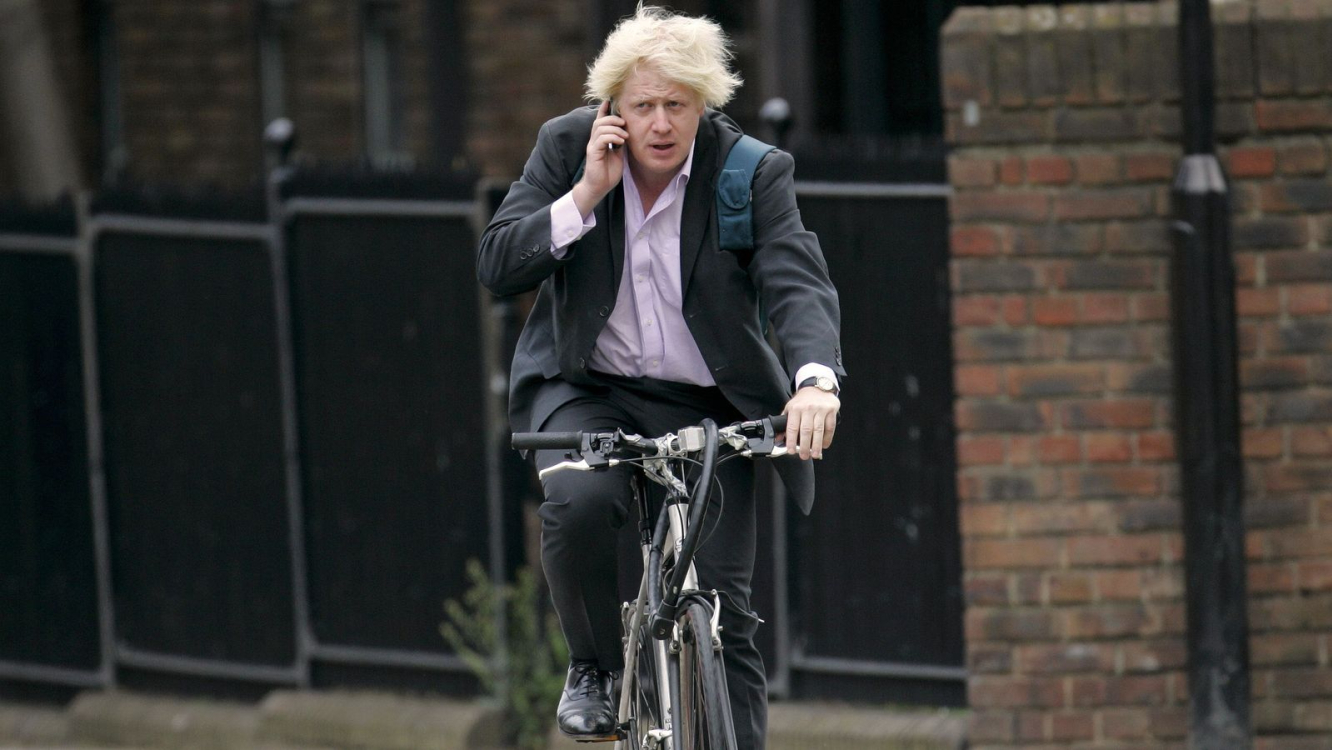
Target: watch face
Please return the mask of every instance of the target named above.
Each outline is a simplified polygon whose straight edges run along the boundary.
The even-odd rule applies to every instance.
[[[836,386],[833,380],[825,376],[821,376],[816,379],[815,386],[827,392],[836,392]]]

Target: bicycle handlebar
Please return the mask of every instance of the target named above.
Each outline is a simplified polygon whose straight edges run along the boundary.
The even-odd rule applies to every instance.
[[[616,465],[625,460],[616,456],[628,452],[655,458],[660,465],[652,468],[640,466],[645,475],[682,496],[688,492],[688,530],[676,549],[677,561],[686,561],[675,567],[663,592],[650,584],[649,601],[654,602],[655,611],[650,613],[649,629],[655,638],[665,640],[671,633],[684,582],[700,540],[700,533],[718,461],[718,450],[722,440],[742,456],[777,456],[786,454],[785,446],[776,446],[776,440],[786,431],[787,417],[783,414],[762,419],[735,423],[720,431],[712,419],[704,419],[700,425],[658,438],[644,438],[617,430],[608,433],[582,432],[516,433],[512,435],[512,447],[521,450],[568,450],[581,452],[581,460],[569,454],[564,461],[540,471],[543,481],[547,473],[569,469],[587,471]],[[699,472],[694,478],[692,492],[675,476],[665,462],[692,455],[701,457]],[[663,509],[646,562],[649,570],[660,563],[662,548],[656,540],[664,539],[665,513]]]
[[[546,432],[544,433],[514,433],[512,437],[512,447],[518,450],[554,450],[565,449],[580,450],[583,446],[583,432]]]
[[[588,433],[578,432],[528,432],[528,433],[512,433],[512,448],[519,450],[583,450],[586,446],[585,439]],[[787,421],[786,415],[775,415],[765,419],[772,425],[774,436],[784,433]],[[745,425],[756,425],[765,420],[756,420],[752,422],[741,423]]]

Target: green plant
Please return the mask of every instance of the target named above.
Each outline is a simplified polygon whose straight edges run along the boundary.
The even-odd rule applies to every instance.
[[[440,626],[443,637],[476,675],[485,689],[497,697],[500,702],[510,740],[522,750],[541,750],[546,746],[548,733],[564,685],[568,653],[556,616],[542,607],[536,577],[528,566],[518,570],[515,583],[496,586],[480,561],[473,559],[467,562],[466,572],[470,585],[460,601],[449,599],[444,606],[448,621]],[[498,612],[505,614],[505,636],[502,643],[497,622]]]

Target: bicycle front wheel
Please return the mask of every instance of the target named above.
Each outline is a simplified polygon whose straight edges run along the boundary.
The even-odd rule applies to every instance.
[[[713,644],[708,607],[697,601],[691,601],[680,613],[677,620],[680,634],[680,651],[678,661],[680,688],[679,722],[674,729],[677,750],[736,750],[736,742],[726,683],[721,649]]]

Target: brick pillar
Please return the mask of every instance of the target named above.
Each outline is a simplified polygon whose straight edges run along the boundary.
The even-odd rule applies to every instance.
[[[973,747],[1183,747],[1188,727],[1180,508],[1172,426],[1169,327],[1169,187],[1180,151],[1174,4],[958,9],[944,29],[944,96],[952,154],[950,165],[959,474]],[[1254,724],[1264,750],[1332,747],[1332,237],[1332,0],[1216,4],[1219,136],[1234,194],[1244,413]]]

